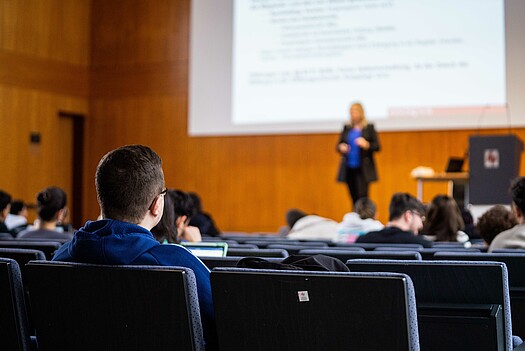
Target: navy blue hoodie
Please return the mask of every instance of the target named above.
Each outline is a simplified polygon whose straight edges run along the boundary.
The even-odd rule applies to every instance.
[[[150,231],[137,225],[115,220],[106,219],[93,222],[89,221],[76,232],[72,240],[61,247],[54,256],[53,261],[59,261],[115,265],[145,265],[182,266],[192,269],[196,278],[203,330],[207,348],[211,350],[216,342],[216,336],[210,279],[210,271],[202,262],[184,247],[177,245],[162,245],[157,242]]]

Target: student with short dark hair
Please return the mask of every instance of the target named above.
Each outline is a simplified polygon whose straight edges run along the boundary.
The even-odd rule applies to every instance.
[[[392,196],[389,208],[389,221],[383,230],[370,232],[357,238],[356,242],[367,243],[410,243],[419,244],[425,247],[431,247],[433,243],[417,235],[423,226],[425,209],[423,205],[418,199],[407,193],[396,193]]]
[[[101,159],[96,172],[96,189],[101,212],[101,219],[93,222],[89,221],[76,232],[72,241],[62,246],[54,256],[54,260],[61,261],[116,265],[146,265],[181,266],[191,268],[195,274],[205,341],[207,350],[216,350],[217,344],[210,281],[210,272],[202,262],[185,248],[178,245],[162,245],[155,239],[150,230],[159,223],[163,214],[166,191],[161,158],[147,146],[137,145],[122,146],[110,152]]]
[[[491,252],[496,249],[525,249],[525,177],[521,177],[514,180],[510,188],[510,192],[512,199],[512,209],[515,214],[518,223],[512,228],[502,232],[495,237],[489,247],[487,252]]]
[[[36,239],[40,238],[51,239],[61,239],[68,240],[72,238],[72,233],[64,232],[57,229],[57,225],[63,222],[67,214],[67,195],[60,187],[49,187],[44,189],[37,194],[38,220],[35,227],[26,229],[17,234],[17,238],[22,239]]]
[[[11,200],[11,206],[10,211],[4,223],[14,236],[27,227],[27,207],[25,203],[21,200]]]
[[[0,190],[0,233],[9,233],[9,231],[7,227],[4,223],[10,210],[11,196],[11,195],[6,192],[2,190]]]
[[[183,241],[190,242],[202,242],[202,236],[198,227],[190,225],[190,222],[196,212],[195,206],[191,197],[186,191],[178,190],[169,190],[168,194],[172,199],[174,205],[175,223],[177,234],[177,242]]]

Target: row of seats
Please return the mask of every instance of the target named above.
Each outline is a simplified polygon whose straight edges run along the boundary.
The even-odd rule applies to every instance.
[[[220,350],[299,350],[342,349],[371,350],[511,350],[519,343],[513,339],[513,331],[507,269],[504,263],[481,261],[349,260],[347,264],[351,273],[260,270],[233,268],[216,268],[211,274]],[[166,350],[176,346],[182,350],[204,350],[194,276],[191,270],[181,267],[137,266],[110,266],[42,261],[31,261],[24,267],[39,350],[91,350],[95,349]],[[9,345],[8,350],[31,350],[30,331],[24,312],[23,282],[17,261],[0,258],[1,286],[10,286],[11,290],[2,289],[2,345]]]
[[[473,342],[465,333],[478,334],[480,328],[497,327],[495,335],[484,332],[474,339],[482,345],[496,345],[495,348],[476,348],[482,350],[486,349],[509,350],[510,325],[514,325],[514,332],[518,335],[524,335],[518,330],[521,325],[518,317],[523,316],[524,297],[519,294],[524,279],[521,273],[525,256],[521,254],[492,254],[472,253],[466,254],[455,252],[446,253],[442,252],[440,259],[454,258],[454,262],[447,261],[349,260],[346,265],[353,271],[366,271],[374,274],[378,272],[395,272],[408,275],[414,283],[419,325],[419,339],[422,349],[448,349],[431,347],[427,344],[436,337],[433,333],[443,334],[447,327],[451,332],[443,335],[455,336],[447,342],[459,345],[455,337],[460,329],[461,342],[468,342],[465,347],[470,350]],[[97,326],[105,330],[112,330],[121,316],[127,331],[131,330],[133,335],[138,335],[143,332],[137,325],[132,323],[133,316],[164,308],[170,308],[180,300],[184,300],[191,311],[186,314],[194,317],[197,306],[190,307],[191,296],[184,296],[171,290],[176,280],[176,285],[184,285],[183,280],[194,281],[191,270],[183,268],[149,267],[145,266],[133,267],[113,267],[39,261],[25,266],[24,260],[44,258],[43,253],[33,250],[19,250],[25,257],[15,255],[16,249],[3,249],[2,256],[10,255],[19,259],[23,268],[24,283],[20,282],[20,272],[7,274],[7,280],[19,288],[25,284],[29,289],[31,306],[40,306],[32,313],[39,338],[40,350],[57,349],[56,343],[77,349],[81,334],[99,335],[101,331],[79,328],[89,311],[96,311],[92,306],[88,311],[78,312],[82,317],[77,320],[71,320],[70,313],[56,313],[65,309],[64,304],[69,303],[73,308],[93,302],[102,307],[92,318],[102,318],[112,326],[105,327],[102,321],[90,320]],[[305,334],[303,328],[310,327],[310,323],[320,330],[334,330],[332,317],[342,323],[349,329],[356,326],[348,320],[362,320],[369,316],[374,320],[356,324],[362,326],[361,335],[366,330],[376,332],[380,329],[371,329],[377,321],[386,319],[397,326],[399,322],[391,319],[401,318],[399,313],[382,305],[382,296],[397,296],[400,292],[394,293],[388,292],[387,287],[382,285],[387,283],[377,281],[378,277],[373,278],[361,276],[360,284],[342,287],[329,285],[343,283],[336,279],[333,283],[321,282],[319,286],[331,287],[323,293],[329,293],[328,297],[321,295],[314,291],[316,277],[323,274],[308,272],[298,273],[306,275],[297,278],[297,272],[271,272],[247,270],[239,270],[243,275],[236,275],[239,269],[220,268],[212,271],[212,285],[217,312],[219,337],[221,342],[225,342],[224,349],[253,349],[247,344],[232,346],[228,344],[236,341],[229,339],[228,330],[236,330],[228,319],[237,316],[244,328],[259,330],[258,324],[267,325],[267,323],[257,321],[258,316],[278,301],[283,300],[284,305],[276,310],[285,313],[289,318],[308,322],[296,331],[296,336]],[[137,292],[141,297],[153,295],[163,308],[145,302],[131,301],[125,302],[117,308],[114,303],[104,303],[105,299],[117,296],[126,300],[128,292]],[[346,311],[340,316],[335,312],[347,305],[366,306],[361,295],[369,297],[378,309],[374,312],[369,305],[364,313],[351,318],[353,311]],[[291,320],[283,320],[276,324],[285,330],[273,332],[280,336],[276,339],[295,343],[300,341],[285,337],[295,326]],[[313,301],[324,304],[335,298],[341,306],[337,308],[328,308],[327,317],[312,309]],[[133,270],[162,272],[173,270],[178,271],[165,281],[158,277],[151,281],[149,272],[139,277]],[[233,277],[223,279],[233,279],[230,286],[218,286],[217,281],[224,278],[214,278],[221,272],[234,272]],[[410,301],[410,293],[406,277],[392,277],[388,278],[405,280],[396,284],[403,286],[403,294],[407,294],[403,301]],[[510,298],[506,266],[501,263],[491,263],[483,262],[476,264],[474,260],[490,260],[506,262],[510,268]],[[1,301],[14,301],[9,306],[20,306],[24,300],[11,292],[12,297]],[[30,332],[22,332],[29,329],[20,328],[17,338],[26,340],[19,345],[30,345],[27,339]],[[157,318],[151,325],[159,329],[158,320],[176,323],[167,316],[176,315],[171,313]],[[410,335],[403,342],[405,346],[412,343],[414,331],[407,330],[399,335]],[[294,299],[305,300],[305,304],[294,307],[287,302],[291,295]],[[60,330],[60,335],[55,341],[46,339],[46,335],[54,330]],[[344,273],[328,273],[326,277],[341,276],[357,279],[355,275]],[[344,339],[331,336],[334,348],[339,350],[341,345],[337,343]],[[59,321],[54,324],[48,319],[52,315],[67,319]],[[217,300],[228,297],[219,297],[226,292],[233,295],[223,303]],[[188,328],[195,328],[200,324],[192,317]],[[136,344],[138,341],[120,331],[120,335]],[[65,332],[64,326],[74,325],[77,331]],[[191,337],[186,339],[195,343],[195,335],[198,331],[188,332]],[[146,310],[136,311],[135,304],[148,306]],[[100,274],[104,268],[112,268],[116,271],[109,273]],[[177,299],[164,298],[165,289]],[[49,305],[46,300],[56,298],[56,305]],[[72,335],[69,345],[64,338],[65,334]],[[248,279],[247,287],[236,279]],[[511,315],[509,305],[513,311],[513,323],[508,322]],[[120,308],[127,308],[128,314],[121,314]],[[20,323],[24,323],[23,313],[21,317],[15,318]],[[19,267],[13,260],[8,263],[12,267]],[[251,318],[243,318],[241,313],[249,313]],[[261,337],[271,331],[256,332]],[[413,349],[409,347],[400,346],[392,349]],[[380,311],[389,311],[387,315],[379,316]],[[191,291],[192,287],[185,286],[182,290]],[[290,344],[285,343],[282,349],[289,349]],[[221,325],[230,326],[226,330],[221,330]],[[113,332],[102,337],[115,337]],[[92,344],[86,343],[87,349],[94,348]],[[391,301],[389,303],[397,306],[401,303]],[[458,260],[469,260],[464,265]],[[179,342],[184,336],[176,335]],[[258,340],[251,336],[243,339]],[[199,349],[197,345],[193,345],[190,349]],[[178,275],[190,278],[173,278]],[[282,274],[292,274],[283,279]],[[283,317],[272,315],[270,319]],[[497,337],[498,332],[506,338]],[[376,285],[368,286],[374,280]],[[258,305],[264,311],[257,311]],[[467,326],[462,325],[464,319],[467,323]],[[338,320],[348,315],[344,321]],[[1,328],[8,333],[9,328]],[[484,267],[497,267],[490,270]],[[223,315],[226,321],[220,322]],[[223,259],[236,259],[233,257],[227,257]],[[99,287],[100,283],[108,289]],[[48,343],[55,346],[47,348]],[[117,273],[124,270],[129,273]],[[240,304],[238,308],[234,308],[235,304]],[[274,345],[271,349],[280,349]],[[264,279],[271,279],[263,284]],[[458,317],[457,313],[466,314]],[[116,341],[120,346],[123,341]],[[132,345],[125,347],[135,349]],[[241,289],[249,289],[242,293]],[[252,278],[242,278],[247,275]],[[17,315],[14,309],[12,315]],[[446,337],[440,344],[446,342]],[[342,295],[339,301],[338,294]],[[208,264],[207,259],[202,259]],[[95,290],[90,292],[91,287]]]

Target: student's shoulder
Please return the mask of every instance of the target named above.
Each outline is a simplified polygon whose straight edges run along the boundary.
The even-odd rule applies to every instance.
[[[195,265],[199,266],[204,264],[186,248],[180,245],[174,244],[161,244],[163,245],[158,245],[150,249],[149,253],[156,258],[160,265],[171,265],[175,266],[179,265],[182,266]]]
[[[152,254],[157,255],[173,255],[175,254],[185,256],[185,255],[189,255],[193,256],[189,250],[182,246],[177,244],[161,244],[153,247],[149,250]]]

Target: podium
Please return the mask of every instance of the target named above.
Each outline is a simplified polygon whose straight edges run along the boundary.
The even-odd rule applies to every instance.
[[[510,204],[512,200],[509,194],[509,188],[512,180],[519,175],[521,154],[523,151],[523,141],[515,135],[510,134],[506,135],[477,135],[469,137],[469,198],[471,204],[477,205]]]

